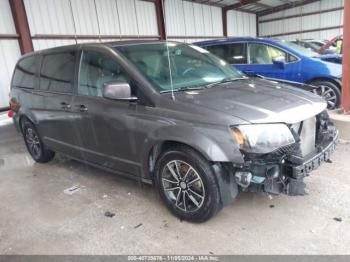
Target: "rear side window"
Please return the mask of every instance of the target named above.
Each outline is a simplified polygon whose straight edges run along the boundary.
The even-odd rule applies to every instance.
[[[33,89],[35,87],[36,81],[36,74],[39,58],[38,60],[38,56],[31,56],[23,59],[19,61],[19,62],[16,66],[14,74],[13,79],[12,85],[16,87]]]
[[[70,52],[58,53],[54,54],[44,55],[43,57],[40,75],[40,89],[52,91],[57,92],[67,93],[72,92],[73,88],[76,54],[75,50]]]
[[[245,43],[231,43],[229,44],[217,45],[213,46],[209,46],[208,45],[207,50],[231,64],[247,64],[246,45]]]

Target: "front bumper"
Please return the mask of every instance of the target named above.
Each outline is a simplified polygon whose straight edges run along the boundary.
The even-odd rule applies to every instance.
[[[259,192],[265,192],[273,194],[304,195],[305,195],[303,178],[309,175],[314,170],[318,168],[322,163],[330,160],[330,156],[334,152],[338,139],[338,133],[335,129],[329,140],[325,140],[316,150],[316,152],[303,158],[297,157],[287,154],[279,158],[267,155],[263,156],[258,156],[246,159],[245,165],[240,167],[233,167],[235,168],[234,172],[236,181],[242,191]]]
[[[288,166],[292,169],[292,174],[291,174],[293,178],[298,179],[306,176],[312,171],[316,169],[324,162],[329,160],[331,155],[335,150],[338,139],[338,132],[336,132],[336,134],[333,140],[320,152],[310,158],[306,160],[301,164],[297,166],[292,166],[294,165]]]

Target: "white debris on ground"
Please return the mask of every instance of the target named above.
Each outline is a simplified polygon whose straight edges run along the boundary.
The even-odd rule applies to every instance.
[[[68,195],[72,195],[80,190],[81,187],[79,185],[75,185],[71,187],[64,190],[63,192]]]

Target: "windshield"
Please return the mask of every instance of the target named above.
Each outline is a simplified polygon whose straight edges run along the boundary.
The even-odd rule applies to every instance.
[[[311,50],[299,45],[292,42],[286,41],[282,41],[281,43],[290,48],[296,51],[302,55],[304,56],[311,57],[316,57],[320,56],[316,52],[312,51]]]
[[[311,42],[307,42],[308,47],[310,47],[313,51],[317,52],[317,50],[319,50],[321,46],[320,46],[315,43]]]
[[[324,45],[323,43],[319,42],[307,42],[311,45],[309,46],[312,46],[319,49],[320,48]]]
[[[174,90],[181,90],[204,86],[214,83],[220,82],[231,79],[235,79],[244,77],[241,73],[226,62],[213,55],[206,50],[196,46],[172,42],[160,43],[142,44],[114,47],[119,51],[133,63],[149,81],[153,83],[158,92],[164,92],[171,91],[173,85]]]

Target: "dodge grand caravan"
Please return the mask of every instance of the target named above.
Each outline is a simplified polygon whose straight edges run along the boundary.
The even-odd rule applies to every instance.
[[[11,109],[14,113],[14,123],[23,135],[27,149],[35,161],[42,163],[52,160],[56,152],[103,169],[154,184],[166,206],[176,215],[182,219],[198,222],[207,220],[235,198],[240,191],[260,191],[275,194],[285,193],[291,195],[299,194],[304,184],[302,179],[329,158],[334,149],[338,135],[326,112],[326,102],[312,93],[264,79],[249,79],[227,63],[200,47],[174,42],[152,41],[126,41],[103,44],[87,44],[54,48],[25,55],[17,62],[11,85]]]

